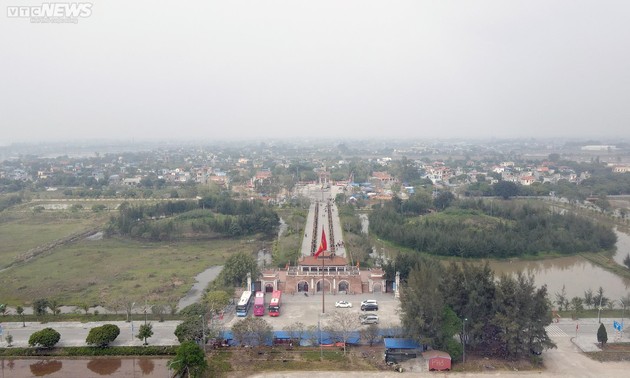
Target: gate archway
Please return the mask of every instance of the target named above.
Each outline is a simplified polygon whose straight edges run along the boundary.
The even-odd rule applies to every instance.
[[[382,293],[382,284],[380,283],[374,283],[373,288],[373,293]]]
[[[324,281],[324,288],[325,292],[330,292],[331,290],[330,291],[331,286],[329,281],[325,280]],[[317,292],[321,292],[322,290],[322,280],[319,280],[316,285],[316,290]]]
[[[309,290],[309,286],[307,282],[305,281],[299,281],[297,285],[297,291],[300,292],[308,292]]]
[[[274,289],[272,283],[267,283],[265,286],[265,292],[268,293],[272,293]]]
[[[347,293],[349,289],[349,282],[347,281],[340,281],[338,285],[338,292],[341,293]]]

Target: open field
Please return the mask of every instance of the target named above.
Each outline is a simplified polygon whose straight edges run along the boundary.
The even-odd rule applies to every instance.
[[[110,215],[97,213],[71,213],[67,211],[56,211],[48,213],[32,213],[4,212],[0,220],[0,257],[0,268],[5,267],[14,261],[17,256],[39,246],[45,245],[70,235],[105,223]]]
[[[51,252],[32,260],[4,271],[0,288],[0,299],[11,305],[20,305],[41,298],[55,299],[64,305],[73,305],[82,303],[111,305],[112,301],[122,300],[177,301],[193,284],[194,276],[211,266],[221,264],[232,253],[244,250],[254,250],[256,243],[237,240],[190,241],[167,243],[151,243],[119,238],[107,238],[99,240],[86,240],[58,247]]]

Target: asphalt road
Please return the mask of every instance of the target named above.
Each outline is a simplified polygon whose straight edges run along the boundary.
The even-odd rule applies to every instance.
[[[580,319],[577,343],[575,337],[575,321],[561,318],[559,323],[554,323],[548,327],[548,332],[558,347],[544,352],[545,369],[525,372],[507,371],[490,371],[478,373],[448,373],[448,376],[480,377],[488,376],[551,377],[621,377],[628,376],[630,371],[630,362],[600,363],[585,356],[582,350],[596,344],[597,319]],[[87,323],[71,322],[41,324],[29,322],[23,328],[21,322],[2,323],[3,336],[0,346],[6,346],[5,336],[8,332],[14,336],[14,346],[26,346],[30,334],[45,327],[52,327],[62,334],[60,346],[82,346],[90,328],[102,325],[102,322]],[[296,295],[285,302],[282,315],[277,318],[264,317],[278,329],[299,320],[306,325],[317,324],[321,311],[321,297],[305,297]],[[368,299],[368,296],[330,296],[330,302],[326,300],[326,313],[333,311],[344,311],[358,316],[360,311],[357,307],[361,299]],[[379,310],[377,314],[383,319],[380,324],[383,328],[387,323],[396,324],[398,304],[397,300],[391,296],[385,294],[369,297],[379,301]],[[148,342],[153,345],[170,345],[178,343],[173,333],[178,321],[168,321],[161,323],[153,322],[155,335]],[[272,373],[255,375],[260,378],[290,377],[327,378],[339,372],[319,372],[302,372]],[[112,345],[141,345],[143,341],[131,337],[131,323],[121,322],[112,322],[120,327],[122,333]],[[343,372],[347,378],[359,377],[363,378],[400,377],[400,373],[360,371],[362,372]],[[348,309],[334,309],[334,301],[342,298],[351,300],[355,307]],[[433,373],[413,371],[411,375],[436,377],[447,376],[445,373]],[[612,319],[601,319],[609,329],[609,340],[613,340]],[[135,332],[143,321],[137,318],[133,323]],[[227,327],[235,318],[225,317]],[[623,341],[628,341],[628,335],[624,335]]]

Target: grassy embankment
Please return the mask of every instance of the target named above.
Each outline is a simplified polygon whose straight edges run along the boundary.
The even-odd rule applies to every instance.
[[[630,269],[617,263],[612,257],[615,251],[602,251],[604,252],[588,253],[582,253],[579,255],[595,264],[621,277],[630,278]],[[579,208],[566,204],[561,204],[559,205],[554,203],[554,206],[561,207],[567,210],[572,211],[580,215],[591,218],[599,222],[607,225],[611,227],[616,227],[621,232],[630,233],[630,228],[626,221],[595,211]]]

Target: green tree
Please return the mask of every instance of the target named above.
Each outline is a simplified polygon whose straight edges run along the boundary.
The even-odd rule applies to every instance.
[[[401,289],[401,310],[402,314],[401,318],[403,326],[408,330],[410,335],[422,343],[438,346],[441,341],[439,332],[441,327],[441,318],[444,305],[444,298],[440,293],[439,286],[443,276],[443,270],[440,264],[432,260],[426,259],[414,267],[409,274],[407,286]]]
[[[187,306],[180,311],[180,315],[188,317],[193,317],[206,316],[208,313],[208,308],[205,303],[194,303],[192,304]]]
[[[225,264],[223,269],[220,274],[223,284],[230,286],[242,286],[245,281],[246,283],[247,273],[251,273],[252,280],[255,281],[259,274],[258,266],[256,261],[251,254],[248,254],[244,252],[239,252],[229,257]]]
[[[202,315],[197,315],[195,316],[187,316],[176,328],[174,332],[180,343],[187,341],[198,341],[202,340],[205,332],[206,339],[215,337],[217,334],[217,330],[205,328],[204,320],[206,318]]]
[[[208,366],[204,351],[195,343],[191,341],[184,341],[178,348],[174,359],[169,363],[169,367],[174,370],[175,375],[182,377],[196,378],[201,377]]]
[[[17,315],[18,314],[21,318],[23,323],[23,327],[26,327],[25,323],[24,308],[22,306],[18,305],[16,308]]]
[[[59,302],[55,299],[53,299],[48,301],[48,306],[54,316],[58,315],[60,312],[60,306]]]
[[[455,197],[453,193],[449,191],[440,191],[433,201],[435,206],[438,210],[443,210],[450,206],[450,205],[455,199]]]
[[[60,338],[60,333],[55,330],[51,328],[44,328],[43,330],[37,331],[30,335],[28,342],[29,346],[35,347],[46,348],[51,348],[59,342]]]
[[[603,323],[600,323],[600,325],[597,332],[597,340],[600,344],[601,342],[602,349],[605,345],[605,344],[607,341],[608,340],[607,331]]]
[[[117,338],[120,333],[119,327],[113,324],[105,324],[102,326],[94,327],[90,330],[86,339],[86,343],[89,345],[94,345],[100,347],[106,347]]]
[[[584,305],[585,305],[590,308],[594,306],[595,306],[593,299],[594,297],[592,289],[589,288],[589,289],[584,292]]]
[[[220,290],[216,290],[214,291],[210,291],[206,293],[204,297],[204,301],[206,304],[210,314],[212,316],[216,314],[228,305],[230,300],[230,296],[227,292]]]
[[[565,285],[563,285],[562,289],[560,292],[556,292],[555,295],[556,299],[555,302],[558,306],[560,311],[567,310],[569,305],[569,301],[567,297]]]
[[[164,317],[166,310],[166,306],[163,304],[155,304],[151,306],[151,310],[152,314],[158,316],[159,322],[163,322],[164,321]]]
[[[593,306],[597,306],[597,308],[602,307],[600,308],[606,307],[609,301],[609,298],[605,297],[604,294],[604,289],[600,286],[596,293],[593,297]]]
[[[446,306],[443,309],[441,323],[442,321],[441,331],[440,329],[441,348],[443,348],[450,354],[452,358],[457,359],[462,356],[463,350],[462,344],[457,342],[453,335],[460,334],[460,340],[465,340],[465,335],[462,335],[463,330],[462,321],[450,307]]]
[[[10,347],[12,346],[13,336],[9,333],[8,332],[5,338],[6,342],[7,342],[7,346]]]
[[[541,350],[555,347],[544,327],[551,323],[551,313],[547,293],[546,286],[536,289],[531,276],[527,277],[519,273],[516,278],[503,274],[497,284],[494,307],[496,312],[492,322],[496,327],[496,336],[499,340],[497,353],[507,358],[520,358],[528,356],[531,350]]]
[[[509,198],[517,195],[519,190],[517,184],[507,181],[502,180],[493,185],[493,190],[495,195],[503,198],[504,199],[509,199]]]
[[[48,300],[46,299],[38,299],[33,302],[33,310],[35,315],[37,316],[41,316],[46,314],[47,312],[48,304]]]
[[[84,311],[84,312],[86,316],[89,312],[90,306],[88,303],[82,302],[84,303],[80,303],[78,307]]]
[[[146,324],[143,324],[140,326],[137,338],[144,341],[143,345],[148,345],[147,338],[148,338],[152,337],[153,333],[152,326],[151,322]]]
[[[583,299],[579,297],[576,296],[571,299],[569,307],[573,313],[573,317],[577,318],[578,317],[580,313],[584,308],[583,303]]]

